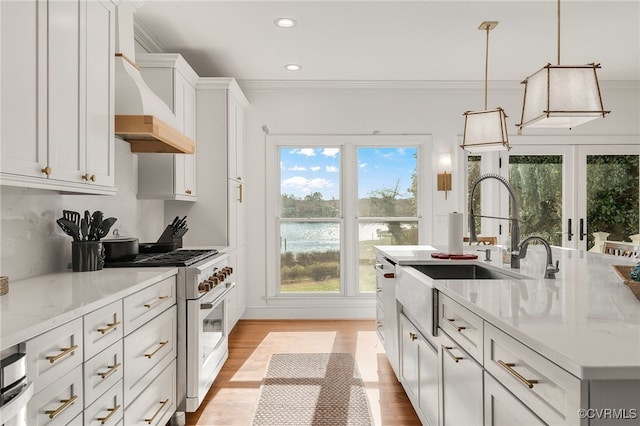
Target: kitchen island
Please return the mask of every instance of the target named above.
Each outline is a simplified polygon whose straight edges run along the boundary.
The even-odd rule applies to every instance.
[[[399,360],[409,360],[403,352],[411,341],[422,339],[437,352],[440,364],[433,374],[439,375],[440,423],[447,424],[447,401],[456,398],[443,383],[448,376],[445,359],[454,359],[458,365],[469,359],[479,368],[479,397],[485,399],[475,415],[484,417],[484,424],[496,424],[500,406],[490,388],[497,380],[502,386],[499,391],[508,390],[540,424],[637,424],[640,412],[640,302],[615,274],[612,265],[633,265],[635,260],[553,247],[553,258],[560,261],[560,270],[554,279],[543,279],[547,255],[541,246],[531,247],[519,270],[502,263],[502,248],[498,246],[466,246],[465,253],[479,255],[477,260],[433,259],[431,254],[443,251],[431,246],[377,246],[377,254],[396,264],[396,296],[399,308]],[[414,269],[414,265],[480,265],[509,275],[500,279],[433,279]],[[416,410],[421,411],[420,386],[414,385],[414,392]],[[400,378],[406,388],[411,386],[404,372],[401,361]],[[403,345],[403,329],[410,327],[408,342]],[[434,416],[422,416],[424,423],[433,423]],[[424,303],[432,294],[433,303]],[[485,260],[488,248],[491,260]],[[613,409],[606,412],[594,409]],[[580,409],[593,410],[578,413]],[[468,401],[462,405],[473,406]]]

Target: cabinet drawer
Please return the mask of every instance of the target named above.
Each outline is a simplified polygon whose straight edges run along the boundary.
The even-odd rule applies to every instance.
[[[88,361],[84,363],[84,379],[85,407],[92,404],[94,400],[111,387],[123,377],[123,352],[122,341],[118,341]]]
[[[376,328],[377,334],[379,337],[382,343],[384,343],[385,338],[384,321],[384,311],[381,304],[378,302],[376,305]]]
[[[122,319],[122,302],[119,300],[88,314],[83,317],[84,341],[84,359],[87,360],[91,358],[101,351],[122,338],[123,334]]]
[[[170,306],[175,304],[176,298],[176,278],[173,276],[129,296],[124,299],[124,334],[127,335],[163,311]]]
[[[84,425],[97,426],[101,425],[114,426],[123,418],[124,407],[123,400],[123,393],[122,383],[120,380],[103,394],[85,410],[84,417]]]
[[[163,425],[167,423],[176,409],[176,365],[174,359],[148,387],[133,403],[126,408],[124,415],[124,423],[128,426],[142,425],[147,426]]]
[[[83,405],[82,376],[82,366],[78,366],[67,374],[64,375],[49,386],[43,389],[32,397],[27,406],[27,424],[31,426],[52,425],[65,425],[71,422],[77,415],[82,413]],[[82,415],[79,422],[82,423]]]
[[[441,293],[439,295],[438,324],[451,338],[481,364],[483,364],[483,319],[445,295]]]
[[[511,393],[501,385],[489,374],[485,370],[484,377],[484,413],[485,425],[500,426],[544,426],[545,424],[528,408]]]
[[[176,307],[174,306],[131,334],[125,337],[124,344],[124,356],[126,373],[124,379],[124,397],[126,406],[152,381],[170,360],[176,357]]]
[[[534,412],[547,424],[562,425],[579,424],[579,419],[576,413],[581,406],[587,406],[580,404],[581,381],[536,352],[490,324],[485,324],[485,369]]]
[[[72,321],[40,335],[30,340],[25,343],[25,351],[27,355],[27,369],[29,380],[34,382],[34,393],[38,392],[54,382],[75,367],[81,365],[83,358],[83,342],[82,317]]]

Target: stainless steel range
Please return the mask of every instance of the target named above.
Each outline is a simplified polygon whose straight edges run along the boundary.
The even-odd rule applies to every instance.
[[[229,318],[227,295],[235,285],[232,268],[228,264],[228,255],[214,250],[177,250],[167,253],[141,253],[133,261],[105,263],[105,267],[143,267],[178,266],[177,285],[178,332],[177,381],[178,411],[194,412],[199,407],[228,356],[228,346]]]

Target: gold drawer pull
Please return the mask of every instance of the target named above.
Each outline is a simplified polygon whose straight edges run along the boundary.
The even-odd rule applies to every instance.
[[[159,295],[158,300],[144,304],[144,307],[147,308],[151,308],[155,306],[165,300],[169,298],[168,294],[167,296],[160,296]]]
[[[161,405],[151,418],[147,418],[143,420],[149,424],[152,424],[156,416],[161,412],[164,407],[169,401],[169,399],[165,399],[165,400],[159,402]]]
[[[107,367],[110,369],[106,372],[97,374],[103,379],[104,379],[108,377],[116,371],[121,367],[121,363],[117,363],[117,364]]]
[[[391,279],[395,278],[395,274],[393,273],[384,273],[383,276],[384,278]]]
[[[62,400],[59,401],[63,403],[63,404],[55,410],[48,410],[44,412],[48,414],[50,419],[52,419],[62,412],[76,401],[78,397],[78,395],[73,395],[70,399]]]
[[[110,331],[115,329],[122,323],[119,321],[115,321],[112,323],[107,324],[107,327],[98,329],[96,330],[102,334],[105,334]]]
[[[501,366],[522,383],[530,388],[534,388],[534,384],[539,384],[538,380],[531,380],[525,378],[512,368],[516,365],[513,363],[506,363],[502,360],[498,360],[498,364]]]
[[[189,195],[192,194],[192,190],[188,189],[187,190],[186,188],[185,193]]]
[[[162,341],[158,344],[161,345],[154,351],[151,353],[143,355],[149,359],[150,359],[168,343],[170,341]]]
[[[465,326],[459,326],[452,323],[457,320],[453,318],[447,318],[448,321],[451,322],[454,327],[457,328],[457,331],[460,332],[463,330],[467,329],[466,328]]]
[[[53,356],[48,356],[45,358],[51,362],[49,363],[54,363],[60,359],[72,353],[77,349],[78,349],[78,345],[74,345],[68,348],[61,348],[62,352],[57,355]]]
[[[52,168],[49,166],[47,166],[41,169],[41,173],[43,173],[47,176],[50,176],[52,172]]]
[[[122,406],[118,405],[112,408],[109,408],[106,410],[110,412],[109,413],[106,417],[98,418],[96,419],[102,423],[103,424],[107,423],[109,420],[121,407]]]
[[[417,335],[415,333],[411,332],[409,332],[409,337],[411,341],[413,341],[417,340]]]
[[[452,347],[443,346],[444,351],[457,363],[461,360],[464,358],[462,357],[458,357],[454,355],[451,351]]]

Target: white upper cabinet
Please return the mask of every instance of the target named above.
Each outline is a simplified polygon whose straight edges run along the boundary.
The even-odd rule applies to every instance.
[[[247,105],[246,100],[242,94],[229,89],[228,96],[228,147],[229,151],[228,156],[228,178],[239,181],[244,181],[244,112]]]
[[[169,107],[175,115],[180,126],[178,130],[191,139],[196,141],[196,91],[195,86],[199,77],[195,72],[179,54],[137,54],[135,63],[140,67],[142,75],[146,83]],[[139,154],[138,165],[138,199],[161,199],[191,201],[196,201],[196,153],[192,154]]]
[[[114,36],[115,5],[109,1],[27,1],[0,2],[2,75],[1,135],[2,139],[2,184],[84,193],[109,194],[114,193],[115,177],[113,126]]]

